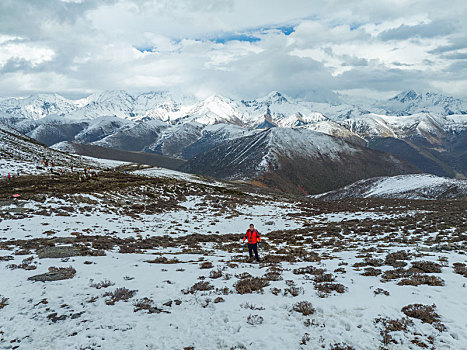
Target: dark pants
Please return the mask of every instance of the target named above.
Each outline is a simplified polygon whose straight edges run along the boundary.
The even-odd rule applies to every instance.
[[[257,243],[253,244],[248,243],[248,247],[250,259],[253,257],[253,252],[254,252],[256,260],[259,262],[260,260],[258,254]]]

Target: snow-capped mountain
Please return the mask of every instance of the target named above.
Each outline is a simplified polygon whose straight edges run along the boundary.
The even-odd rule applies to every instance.
[[[312,131],[305,128],[296,129],[288,128],[273,128],[242,137],[228,140],[213,148],[196,156],[187,162],[183,169],[189,172],[233,180],[254,179],[268,185],[285,191],[299,193],[317,193],[330,189],[341,187],[356,180],[370,176],[417,173],[418,169],[392,156],[371,150],[322,133]]]
[[[361,180],[343,188],[322,194],[311,196],[314,198],[329,200],[337,200],[349,198],[395,198],[432,200],[437,199],[467,198],[467,180],[450,179],[426,174],[415,174],[413,175],[402,175],[390,177],[380,177]]]
[[[51,114],[62,115],[60,116],[68,115],[77,110],[79,105],[76,101],[70,100],[56,94],[38,94],[40,95],[35,95],[24,98],[8,98],[0,99],[0,111],[6,114],[5,116],[16,120],[25,119],[31,119],[35,120],[43,118]]]
[[[463,114],[466,102],[432,93],[421,94],[411,91],[400,94],[390,100],[369,106],[359,106],[298,100],[276,91],[264,97],[252,100],[237,100],[215,95],[204,99],[164,92],[149,92],[133,95],[121,90],[98,93],[80,100],[68,100],[57,95],[40,95],[22,99],[0,99],[0,120],[26,134],[48,145],[64,141],[86,143],[128,151],[144,151],[188,160],[225,142],[269,128],[305,129],[325,134],[394,155],[411,163],[424,172],[451,177],[467,177],[467,114]],[[219,132],[207,127],[220,127]]]
[[[432,92],[418,93],[412,89],[408,91],[405,91],[390,99],[385,103],[380,106],[390,114],[402,115],[406,115],[418,113],[432,113],[444,115],[461,114],[467,114],[467,102],[457,99]]]

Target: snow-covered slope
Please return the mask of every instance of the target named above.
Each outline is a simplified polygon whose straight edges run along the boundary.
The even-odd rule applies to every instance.
[[[374,151],[338,138],[304,128],[274,128],[241,137],[228,140],[217,146],[192,158],[185,164],[184,169],[189,172],[229,179],[258,179],[273,187],[288,191],[312,192],[317,193],[322,192],[324,188],[333,189],[363,178],[381,175],[392,175],[408,173],[418,173],[417,169],[389,155]]]
[[[5,176],[9,173],[14,176],[28,174],[34,174],[43,173],[48,171],[42,162],[43,160],[47,160],[49,167],[56,166],[69,168],[72,164],[77,168],[85,166],[90,163],[80,157],[68,154],[61,151],[49,148],[7,126],[0,124],[0,175]]]
[[[419,93],[410,89],[409,91],[405,91],[390,99],[385,103],[381,104],[380,107],[386,110],[389,114],[404,115],[419,113],[430,113],[443,115],[460,114],[467,114],[467,102],[461,100],[431,92]]]
[[[393,198],[416,199],[442,199],[467,198],[467,180],[461,180],[445,178],[426,174],[415,174],[413,175],[404,175],[389,177],[381,177],[362,180],[338,190],[314,196],[312,197],[329,200],[335,200],[349,198]]]
[[[9,186],[4,179],[0,188],[0,349],[158,349],[281,350],[285,349],[368,350],[465,349],[467,345],[465,287],[467,275],[466,259],[465,202],[403,201],[385,203],[379,200],[311,202],[300,197],[282,196],[225,183],[221,185],[158,169],[150,169],[136,173],[106,172],[96,181],[76,182],[65,177],[41,178],[33,188],[29,178]],[[262,234],[259,265],[249,262],[241,240],[251,221]],[[26,194],[17,200],[10,197],[14,193]]]

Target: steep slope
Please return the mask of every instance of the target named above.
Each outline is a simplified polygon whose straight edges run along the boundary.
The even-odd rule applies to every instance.
[[[34,173],[41,172],[36,168],[42,166],[42,160],[47,159],[49,163],[58,166],[68,166],[72,164],[78,167],[88,163],[80,158],[60,151],[49,148],[33,139],[26,136],[7,126],[0,124],[0,173],[3,174],[15,172],[16,176],[16,170],[21,170],[21,174],[28,173]]]
[[[352,198],[386,198],[421,199],[439,200],[467,198],[467,180],[456,180],[424,174],[417,175],[403,175],[391,177],[381,177],[362,180],[340,189],[326,193],[314,196],[312,197],[326,200],[336,200]]]
[[[285,191],[299,193],[318,193],[338,188],[363,178],[385,175],[415,173],[419,170],[403,162],[396,158],[389,155],[364,148],[324,134],[305,129],[273,128],[248,136],[227,141],[220,145],[191,159],[183,168],[186,171],[233,180],[248,179],[255,179],[269,186]]]
[[[175,170],[181,167],[185,161],[180,159],[176,159],[156,154],[152,154],[144,152],[132,152],[86,144],[82,144],[63,142],[53,146],[53,148],[70,153],[96,158],[143,164],[160,167],[168,169],[173,169]]]

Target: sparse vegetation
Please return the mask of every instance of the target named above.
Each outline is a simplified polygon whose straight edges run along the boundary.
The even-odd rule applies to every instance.
[[[403,307],[401,311],[409,317],[419,319],[424,323],[428,323],[441,332],[446,330],[446,327],[440,321],[440,317],[435,311],[436,305],[411,304]]]
[[[248,278],[241,279],[234,284],[235,288],[238,294],[247,294],[255,292],[262,292],[264,287],[268,286],[270,282],[262,278],[254,277],[246,277]]]
[[[256,315],[252,315],[250,314],[247,319],[247,323],[254,326],[262,324],[264,320],[262,316]]]
[[[106,304],[109,305],[114,305],[116,302],[121,301],[126,301],[134,296],[137,291],[135,290],[130,290],[124,287],[123,287],[115,289],[113,292],[107,292],[102,296],[110,298],[106,300]]]
[[[2,309],[6,306],[8,305],[8,298],[2,296],[1,298],[0,296],[0,309]]]
[[[306,301],[302,301],[293,305],[293,310],[300,313],[305,316],[311,315],[315,313],[316,310],[315,310],[310,302]]]

